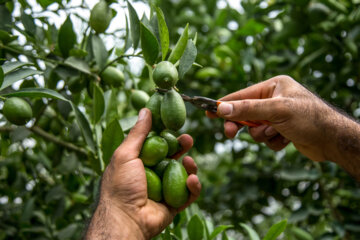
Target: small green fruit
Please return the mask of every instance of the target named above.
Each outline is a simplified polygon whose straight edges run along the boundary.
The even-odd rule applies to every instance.
[[[154,166],[163,159],[165,158],[168,152],[168,146],[166,140],[161,137],[157,136],[152,136],[154,137],[147,138],[144,143],[140,154],[140,158],[143,162],[145,166]]]
[[[173,155],[179,151],[181,147],[176,137],[172,134],[170,130],[165,130],[161,132],[160,135],[162,137],[167,141],[168,145],[168,153],[167,155],[168,157]]]
[[[11,97],[13,98],[8,98],[5,102],[3,108],[3,113],[7,120],[12,123],[18,125],[25,125],[32,117],[32,109],[30,105],[24,100],[20,98],[16,97]]]
[[[188,176],[186,171],[182,164],[175,160],[171,160],[166,169],[164,173],[163,180],[163,193],[165,201],[168,205],[173,207],[178,208],[184,205],[187,201],[189,197],[189,192],[187,188],[186,182]]]
[[[167,61],[163,61],[163,62],[158,63],[153,72],[153,79],[156,85],[160,87],[161,88],[168,89],[172,87],[177,83],[178,79],[178,73],[176,68],[172,63]]]
[[[161,161],[155,166],[154,170],[157,175],[161,178],[162,178],[164,173],[166,169],[166,168],[170,162],[171,159],[165,159]]]
[[[158,175],[156,175],[156,173],[150,169],[146,167],[145,168],[146,177],[147,183],[147,188],[148,198],[157,202],[161,201],[162,199],[162,184],[160,179]]]
[[[125,79],[124,75],[122,71],[112,66],[108,66],[101,74],[101,78],[105,83],[114,87],[119,87],[123,85],[124,83],[124,79]]]
[[[109,25],[112,19],[112,11],[109,7],[105,0],[102,0],[96,4],[91,11],[90,18],[90,25],[97,33],[101,33],[105,32]]]
[[[176,131],[178,130],[184,125],[186,117],[186,110],[184,102],[182,98],[179,93],[176,92],[176,91],[172,89],[165,93],[163,101],[161,105],[161,117],[162,121],[166,128]]]
[[[161,120],[161,104],[163,100],[163,96],[160,93],[156,92],[150,97],[150,98],[146,105],[144,106],[147,108],[152,112],[152,127],[154,130],[161,131],[164,127],[164,126]]]
[[[131,103],[134,108],[139,111],[139,110],[143,108],[149,100],[150,98],[148,94],[144,91],[140,90],[133,90],[130,97]]]

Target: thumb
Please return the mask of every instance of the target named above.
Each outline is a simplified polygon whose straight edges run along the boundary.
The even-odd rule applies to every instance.
[[[284,108],[280,105],[283,103],[276,98],[269,98],[267,99],[248,99],[244,100],[232,101],[221,102],[218,107],[217,112],[218,116],[228,120],[236,121],[257,120],[267,120],[271,122],[277,120],[273,118],[278,116],[280,112]]]
[[[116,150],[114,155],[120,156],[124,156],[121,158],[125,158],[130,160],[138,157],[140,153],[143,143],[145,140],[148,134],[151,129],[152,123],[151,113],[149,109],[145,108],[143,108],[139,113],[138,119],[137,122],[134,127],[133,127],[124,141]]]

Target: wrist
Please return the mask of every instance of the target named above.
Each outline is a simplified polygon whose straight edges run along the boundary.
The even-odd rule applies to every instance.
[[[145,235],[139,225],[123,210],[108,200],[100,199],[98,205],[90,222],[88,230],[86,234],[86,240],[99,239],[103,239],[100,237],[105,237],[109,239],[137,239],[147,239]]]

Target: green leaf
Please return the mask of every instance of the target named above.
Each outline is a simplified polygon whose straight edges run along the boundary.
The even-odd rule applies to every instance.
[[[99,121],[104,112],[105,106],[104,95],[102,89],[96,84],[94,84],[94,86],[93,91],[94,89],[93,96],[93,122],[96,123]]]
[[[240,223],[240,226],[244,228],[248,234],[250,239],[251,240],[260,240],[259,236],[258,235],[255,230],[254,230],[250,227],[247,225],[243,223]]]
[[[116,89],[112,89],[110,93],[110,97],[109,95],[106,102],[106,110],[105,115],[106,123],[108,124],[114,119],[118,119],[119,117],[118,109],[117,98]]]
[[[189,70],[195,61],[197,54],[197,50],[192,40],[188,40],[188,42],[185,50],[180,60],[179,69],[179,78],[182,79],[187,71]]]
[[[57,233],[57,237],[59,240],[63,240],[72,239],[74,235],[75,235],[78,230],[78,225],[74,223],[73,223],[62,229]]]
[[[68,58],[67,58],[64,63],[65,65],[89,75],[91,74],[90,68],[88,64],[88,63],[81,59],[72,56]]]
[[[33,64],[29,62],[25,62],[16,61],[12,62],[7,62],[2,65],[2,67],[5,75],[6,74],[7,74],[13,71],[18,68],[29,65],[33,65]]]
[[[5,5],[6,4],[0,4],[0,29],[9,32],[11,31],[12,22],[12,18],[11,14]]]
[[[196,240],[203,239],[204,235],[204,225],[202,221],[198,215],[196,213],[190,220],[188,223],[187,228],[188,236],[190,240]]]
[[[291,230],[292,234],[294,235],[296,239],[301,240],[314,240],[314,239],[311,234],[306,231],[302,229],[297,227],[293,227]]]
[[[169,61],[173,63],[175,63],[180,59],[184,52],[188,41],[188,30],[189,24],[187,24],[183,32],[171,53],[168,60]]]
[[[57,99],[61,100],[66,101],[68,102],[69,100],[59,93],[53,90],[44,88],[23,88],[25,89],[20,89],[14,92],[3,94],[3,96],[10,97],[25,97],[36,98],[41,97]]]
[[[47,193],[45,197],[45,203],[47,204],[55,200],[58,200],[66,195],[66,192],[62,185],[56,185],[56,186],[50,189]]]
[[[125,52],[130,48],[132,44],[132,40],[130,36],[129,26],[128,19],[129,18],[125,17],[126,23],[126,30],[125,41],[124,52]]]
[[[124,118],[123,118],[119,121],[122,128],[124,132],[128,131],[129,130],[136,124],[138,117],[139,116],[132,116]]]
[[[156,37],[155,36],[142,22],[141,25],[141,42],[142,52],[145,60],[147,64],[152,65],[155,63],[158,56],[159,50],[159,44]]]
[[[21,22],[22,22],[25,29],[27,33],[31,35],[31,36],[35,36],[36,34],[36,25],[35,25],[33,17],[31,15],[27,15],[24,11],[21,14]]]
[[[62,54],[65,58],[69,56],[69,53],[76,43],[76,35],[73,29],[73,25],[70,16],[67,17],[67,18],[61,27],[60,27],[58,35],[58,45],[60,50]]]
[[[286,228],[287,224],[287,220],[283,220],[273,225],[269,230],[263,239],[264,240],[276,240],[276,239]]]
[[[130,29],[133,43],[134,49],[136,49],[138,45],[140,37],[140,23],[139,18],[136,12],[136,11],[130,3],[131,2],[127,2],[128,6],[129,13],[130,19]]]
[[[37,74],[42,74],[43,72],[36,70],[28,68],[23,68],[10,73],[6,75],[5,74],[4,80],[1,86],[0,90],[12,85],[14,83],[27,77]]]
[[[215,239],[216,236],[226,230],[233,227],[233,225],[219,225],[221,226],[217,226],[211,234],[210,236],[210,240]]]
[[[34,211],[35,205],[35,197],[31,197],[31,198],[27,200],[25,204],[21,215],[21,220],[20,218],[21,223],[30,223],[30,219],[32,216]]]
[[[91,39],[92,43],[92,49],[95,60],[95,61],[101,70],[106,64],[107,58],[108,58],[108,54],[105,46],[102,39],[97,35],[92,35]]]
[[[103,158],[105,165],[109,164],[111,157],[113,154],[115,150],[122,142],[124,138],[124,134],[122,129],[117,119],[112,120],[109,124],[108,124],[104,132],[103,131],[102,144]]]
[[[71,102],[70,102],[73,109],[75,113],[75,117],[78,123],[85,140],[85,141],[87,144],[87,145],[92,152],[95,152],[95,145],[91,130],[90,125],[87,119],[81,111]]]
[[[261,33],[265,28],[267,26],[253,19],[250,19],[249,21],[245,23],[245,25],[240,28],[237,32],[239,35],[244,36],[255,35]]]
[[[2,67],[0,65],[0,87],[3,83],[4,79],[4,72]]]
[[[155,8],[157,15],[159,32],[161,45],[162,55],[162,61],[164,61],[168,52],[169,46],[169,34],[164,15],[162,11],[159,7],[155,7]]]

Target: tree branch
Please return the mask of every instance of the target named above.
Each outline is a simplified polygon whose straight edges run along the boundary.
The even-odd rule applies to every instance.
[[[87,151],[71,143],[65,142],[53,135],[48,133],[39,127],[38,126],[34,126],[28,129],[32,131],[32,132],[40,136],[49,141],[53,142],[66,148],[72,150],[81,154],[87,156]]]

